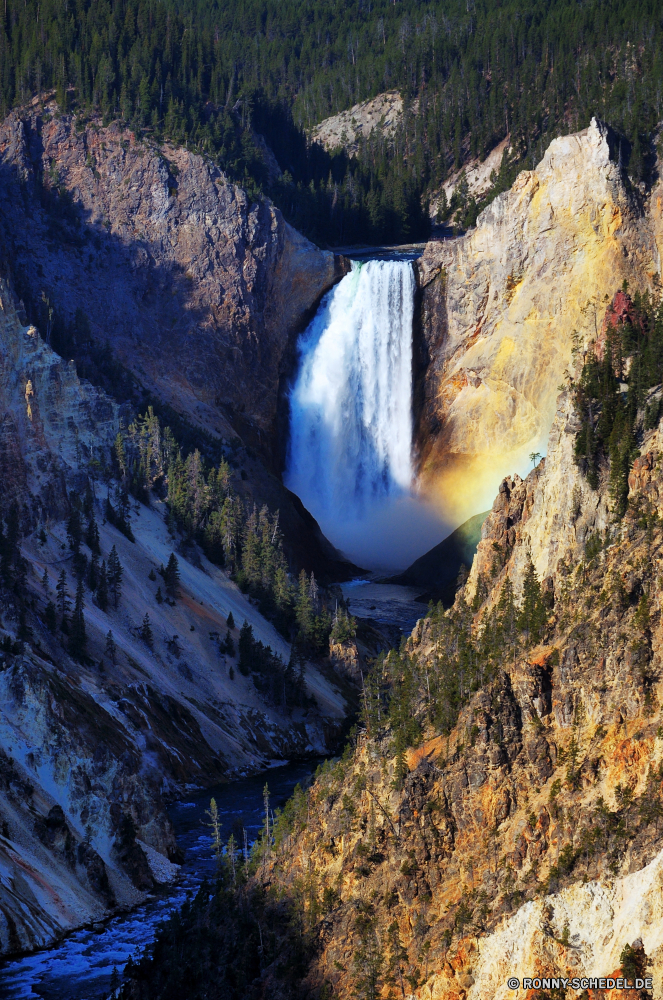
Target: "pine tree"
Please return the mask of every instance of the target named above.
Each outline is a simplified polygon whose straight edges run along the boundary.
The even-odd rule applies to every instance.
[[[278,547],[275,543],[278,536],[278,512],[273,523],[270,518],[268,507],[264,504],[260,511],[258,523],[258,533],[260,541],[260,584],[266,591],[271,587],[275,574],[278,555]]]
[[[131,502],[127,491],[123,489],[120,492],[118,500],[117,519],[117,526],[122,533],[131,541],[135,540],[132,530],[130,518]]]
[[[305,638],[309,638],[313,632],[313,605],[310,590],[310,584],[306,572],[302,569],[299,578],[299,584],[296,601],[296,619],[300,632]]]
[[[127,473],[126,451],[125,451],[122,433],[118,432],[115,441],[115,445],[114,449],[115,453],[115,458],[120,474],[124,478]]]
[[[260,542],[258,534],[258,519],[255,504],[245,527],[242,551],[242,570],[249,585],[253,587],[259,584],[261,580],[260,551]]]
[[[82,536],[82,531],[80,511],[76,505],[72,505],[71,511],[67,523],[67,534],[70,548],[75,554],[79,553]]]
[[[239,657],[238,668],[244,676],[248,676],[254,664],[254,644],[253,633],[251,625],[245,620],[240,630],[239,641]]]
[[[108,604],[108,584],[106,563],[104,559],[98,572],[98,576],[96,590],[96,600],[99,608],[104,612],[107,610]]]
[[[235,626],[234,618],[232,612],[229,612],[227,619],[227,628],[230,630],[234,630]]]
[[[515,653],[515,646],[517,630],[518,614],[511,577],[507,577],[501,591],[497,609],[497,646],[505,645],[508,650]]]
[[[123,570],[115,546],[113,546],[109,555],[107,573],[108,585],[113,598],[115,608],[117,609],[121,595],[121,587],[123,575]]]
[[[168,562],[163,573],[163,575],[166,592],[172,599],[176,599],[178,595],[178,587],[180,578],[178,561],[174,553],[171,552]]]
[[[66,632],[68,628],[67,618],[70,607],[70,601],[66,584],[66,572],[63,567],[58,577],[58,581],[56,587],[56,604],[62,630]]]
[[[282,610],[286,610],[291,606],[292,600],[292,588],[288,577],[287,570],[281,565],[276,568],[273,585],[273,595],[278,608]]]
[[[212,847],[218,868],[221,863],[223,845],[221,835],[221,822],[216,800],[211,797],[210,804],[210,810],[205,812],[211,821],[206,825],[210,827],[212,834]]]
[[[394,742],[395,757],[394,780],[394,787],[399,790],[402,788],[404,778],[408,772],[406,753],[406,739],[403,730],[399,728],[396,734]]]
[[[101,554],[99,533],[93,509],[88,519],[85,537],[85,542],[93,554],[99,555]]]
[[[87,581],[89,589],[93,592],[97,589],[99,578],[99,559],[98,554],[94,553],[88,568],[88,572]]]
[[[523,587],[523,594],[520,611],[518,618],[518,626],[521,632],[525,632],[528,644],[535,644],[539,642],[544,634],[547,618],[546,611],[537,574],[530,555],[529,557]]]
[[[159,584],[155,597],[156,601],[158,604],[162,604],[164,600],[160,585]]]
[[[115,666],[116,662],[117,648],[114,639],[112,631],[109,630],[106,637],[105,653],[110,659]]]
[[[87,643],[86,629],[84,615],[84,585],[82,580],[80,580],[77,587],[75,605],[71,619],[69,639],[69,650],[72,656],[80,658],[84,655]]]
[[[311,571],[309,585],[309,592],[312,604],[314,610],[317,610],[318,601],[319,595],[319,590],[313,571]]]
[[[48,571],[45,567],[41,582],[42,587],[47,593],[49,590],[49,580]]]
[[[44,614],[45,622],[48,629],[53,633],[55,633],[57,626],[57,617],[55,604],[50,599],[46,606]]]
[[[148,646],[152,646],[153,640],[153,634],[150,622],[149,614],[146,611],[140,631],[140,636],[143,642],[145,642]]]
[[[74,553],[72,560],[72,569],[77,580],[83,580],[87,574],[88,568],[88,560],[86,554],[80,551]]]

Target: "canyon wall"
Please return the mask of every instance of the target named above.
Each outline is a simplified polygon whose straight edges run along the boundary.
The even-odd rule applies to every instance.
[[[469,1000],[550,995],[535,988],[508,986],[509,976],[569,979],[558,995],[652,997],[663,992],[663,938],[661,934],[663,705],[661,604],[663,544],[663,427],[647,431],[629,478],[629,510],[621,523],[612,515],[606,476],[593,491],[571,458],[577,428],[568,392],[559,397],[548,456],[524,481],[514,475],[503,482],[485,523],[472,571],[451,612],[455,636],[468,614],[478,637],[485,629],[487,648],[509,615],[504,606],[492,617],[508,580],[520,598],[530,554],[542,576],[547,609],[544,644],[507,647],[492,673],[487,652],[484,680],[469,697],[449,732],[425,723],[419,744],[405,752],[389,731],[399,715],[373,717],[351,756],[323,771],[277,837],[268,879],[273,891],[291,897],[309,933],[310,954],[303,987],[328,997],[405,996],[412,1000]],[[438,611],[419,622],[402,653],[398,675],[418,678],[422,719],[447,646]],[[650,976],[654,988],[622,991],[571,984],[571,979]],[[263,976],[277,988],[279,973],[276,963]]]
[[[570,362],[575,337],[582,347],[598,334],[609,294],[626,279],[632,291],[659,289],[661,227],[661,182],[647,195],[634,188],[620,167],[619,138],[595,119],[586,131],[554,140],[536,169],[520,173],[511,190],[497,197],[479,216],[476,228],[459,239],[429,243],[418,265],[421,302],[416,399],[420,484],[455,524],[489,505],[502,477],[515,469],[525,472],[529,452],[544,452],[555,409],[557,389]]]
[[[263,768],[270,760],[328,752],[337,738],[347,709],[342,696],[317,669],[308,667],[304,684],[311,697],[295,708],[271,700],[237,670],[237,655],[219,647],[233,612],[235,650],[242,621],[251,623],[254,636],[288,662],[291,648],[222,571],[194,548],[183,549],[168,528],[164,501],[130,505],[133,541],[106,521],[104,504],[110,488],[105,477],[122,415],[120,407],[101,390],[78,378],[74,365],[61,359],[25,321],[8,282],[0,279],[0,475],[2,479],[0,561],[0,954],[4,956],[50,944],[71,928],[105,918],[145,899],[145,894],[176,871],[165,859],[180,860],[165,803],[193,788],[207,787]],[[62,573],[70,610],[77,585],[66,521],[74,494],[82,495],[91,482],[102,560],[115,548],[123,570],[120,600],[103,608],[84,587],[86,654],[72,659],[59,618],[49,626],[46,604],[59,601],[58,588]],[[157,591],[159,570],[177,549],[181,579],[178,600],[164,600]],[[147,614],[153,638],[147,643],[140,630]],[[12,502],[17,512],[18,528],[10,527]],[[90,566],[92,550],[81,544]]]
[[[342,579],[353,571],[322,535],[316,522],[280,481],[280,467],[287,420],[284,416],[284,390],[296,362],[296,338],[321,296],[345,270],[345,261],[317,248],[286,223],[279,211],[266,199],[252,200],[242,188],[231,183],[209,160],[181,148],[159,147],[114,124],[104,128],[99,120],[61,115],[52,101],[43,109],[11,113],[0,126],[0,261],[25,301],[27,310],[48,342],[54,322],[69,329],[73,353],[84,364],[107,343],[134,380],[131,389],[110,387],[103,378],[112,367],[103,359],[87,366],[101,372],[102,384],[116,393],[121,404],[129,393],[134,410],[156,399],[217,440],[236,445],[244,470],[240,491],[252,501],[280,512],[289,560],[322,578]]]
[[[44,343],[35,327],[25,325],[25,317],[21,317],[12,291],[5,280],[0,279],[0,398],[2,406],[2,426],[0,432],[0,476],[3,486],[2,508],[5,512],[12,500],[17,500],[30,519],[61,515],[67,510],[66,482],[69,475],[92,462],[106,463],[119,428],[120,408],[106,394],[78,378],[75,365],[60,358]]]
[[[86,313],[93,337],[102,344],[107,339],[142,385],[213,432],[242,434],[269,457],[273,449],[279,381],[292,336],[322,294],[333,284],[339,265],[330,252],[320,251],[285,222],[280,212],[266,199],[252,200],[243,189],[231,183],[211,162],[182,148],[158,147],[113,124],[105,128],[99,120],[60,115],[52,102],[44,111],[10,114],[0,127],[0,238],[3,256],[35,301],[44,293],[51,305],[70,321],[78,308]]]

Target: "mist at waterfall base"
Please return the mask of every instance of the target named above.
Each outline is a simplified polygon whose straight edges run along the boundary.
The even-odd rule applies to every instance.
[[[291,396],[290,438],[285,482],[312,513],[331,542],[356,564],[375,571],[400,570],[440,541],[450,530],[434,509],[414,494],[412,455],[412,325],[416,282],[410,261],[371,260],[366,263],[353,262],[352,269],[324,298],[317,313],[299,342],[300,365]]]

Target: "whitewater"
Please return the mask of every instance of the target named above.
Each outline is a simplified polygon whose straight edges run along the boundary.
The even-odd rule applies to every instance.
[[[412,265],[409,261],[373,260],[352,263],[352,270],[324,298],[312,322],[299,341],[299,368],[290,399],[290,435],[285,481],[311,511],[331,541],[358,564],[370,569],[401,569],[441,539],[446,532],[437,514],[417,496],[414,487],[412,390],[412,328],[416,288]]]

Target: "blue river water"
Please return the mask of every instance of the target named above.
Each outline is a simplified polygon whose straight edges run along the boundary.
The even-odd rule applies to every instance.
[[[296,784],[309,776],[313,768],[311,761],[273,767],[262,774],[209,789],[173,806],[170,811],[179,844],[186,854],[177,883],[163,890],[131,913],[111,919],[98,931],[87,929],[74,932],[54,947],[5,964],[0,970],[0,999],[10,1000],[107,1000],[113,967],[121,971],[129,958],[152,943],[157,925],[185,901],[188,894],[194,894],[205,877],[213,877],[215,864],[209,831],[205,825],[211,796],[215,797],[222,822],[224,840],[228,837],[236,821],[247,830],[249,841],[254,840],[262,824],[263,788],[267,781],[270,791],[270,807],[275,810],[287,800]]]

